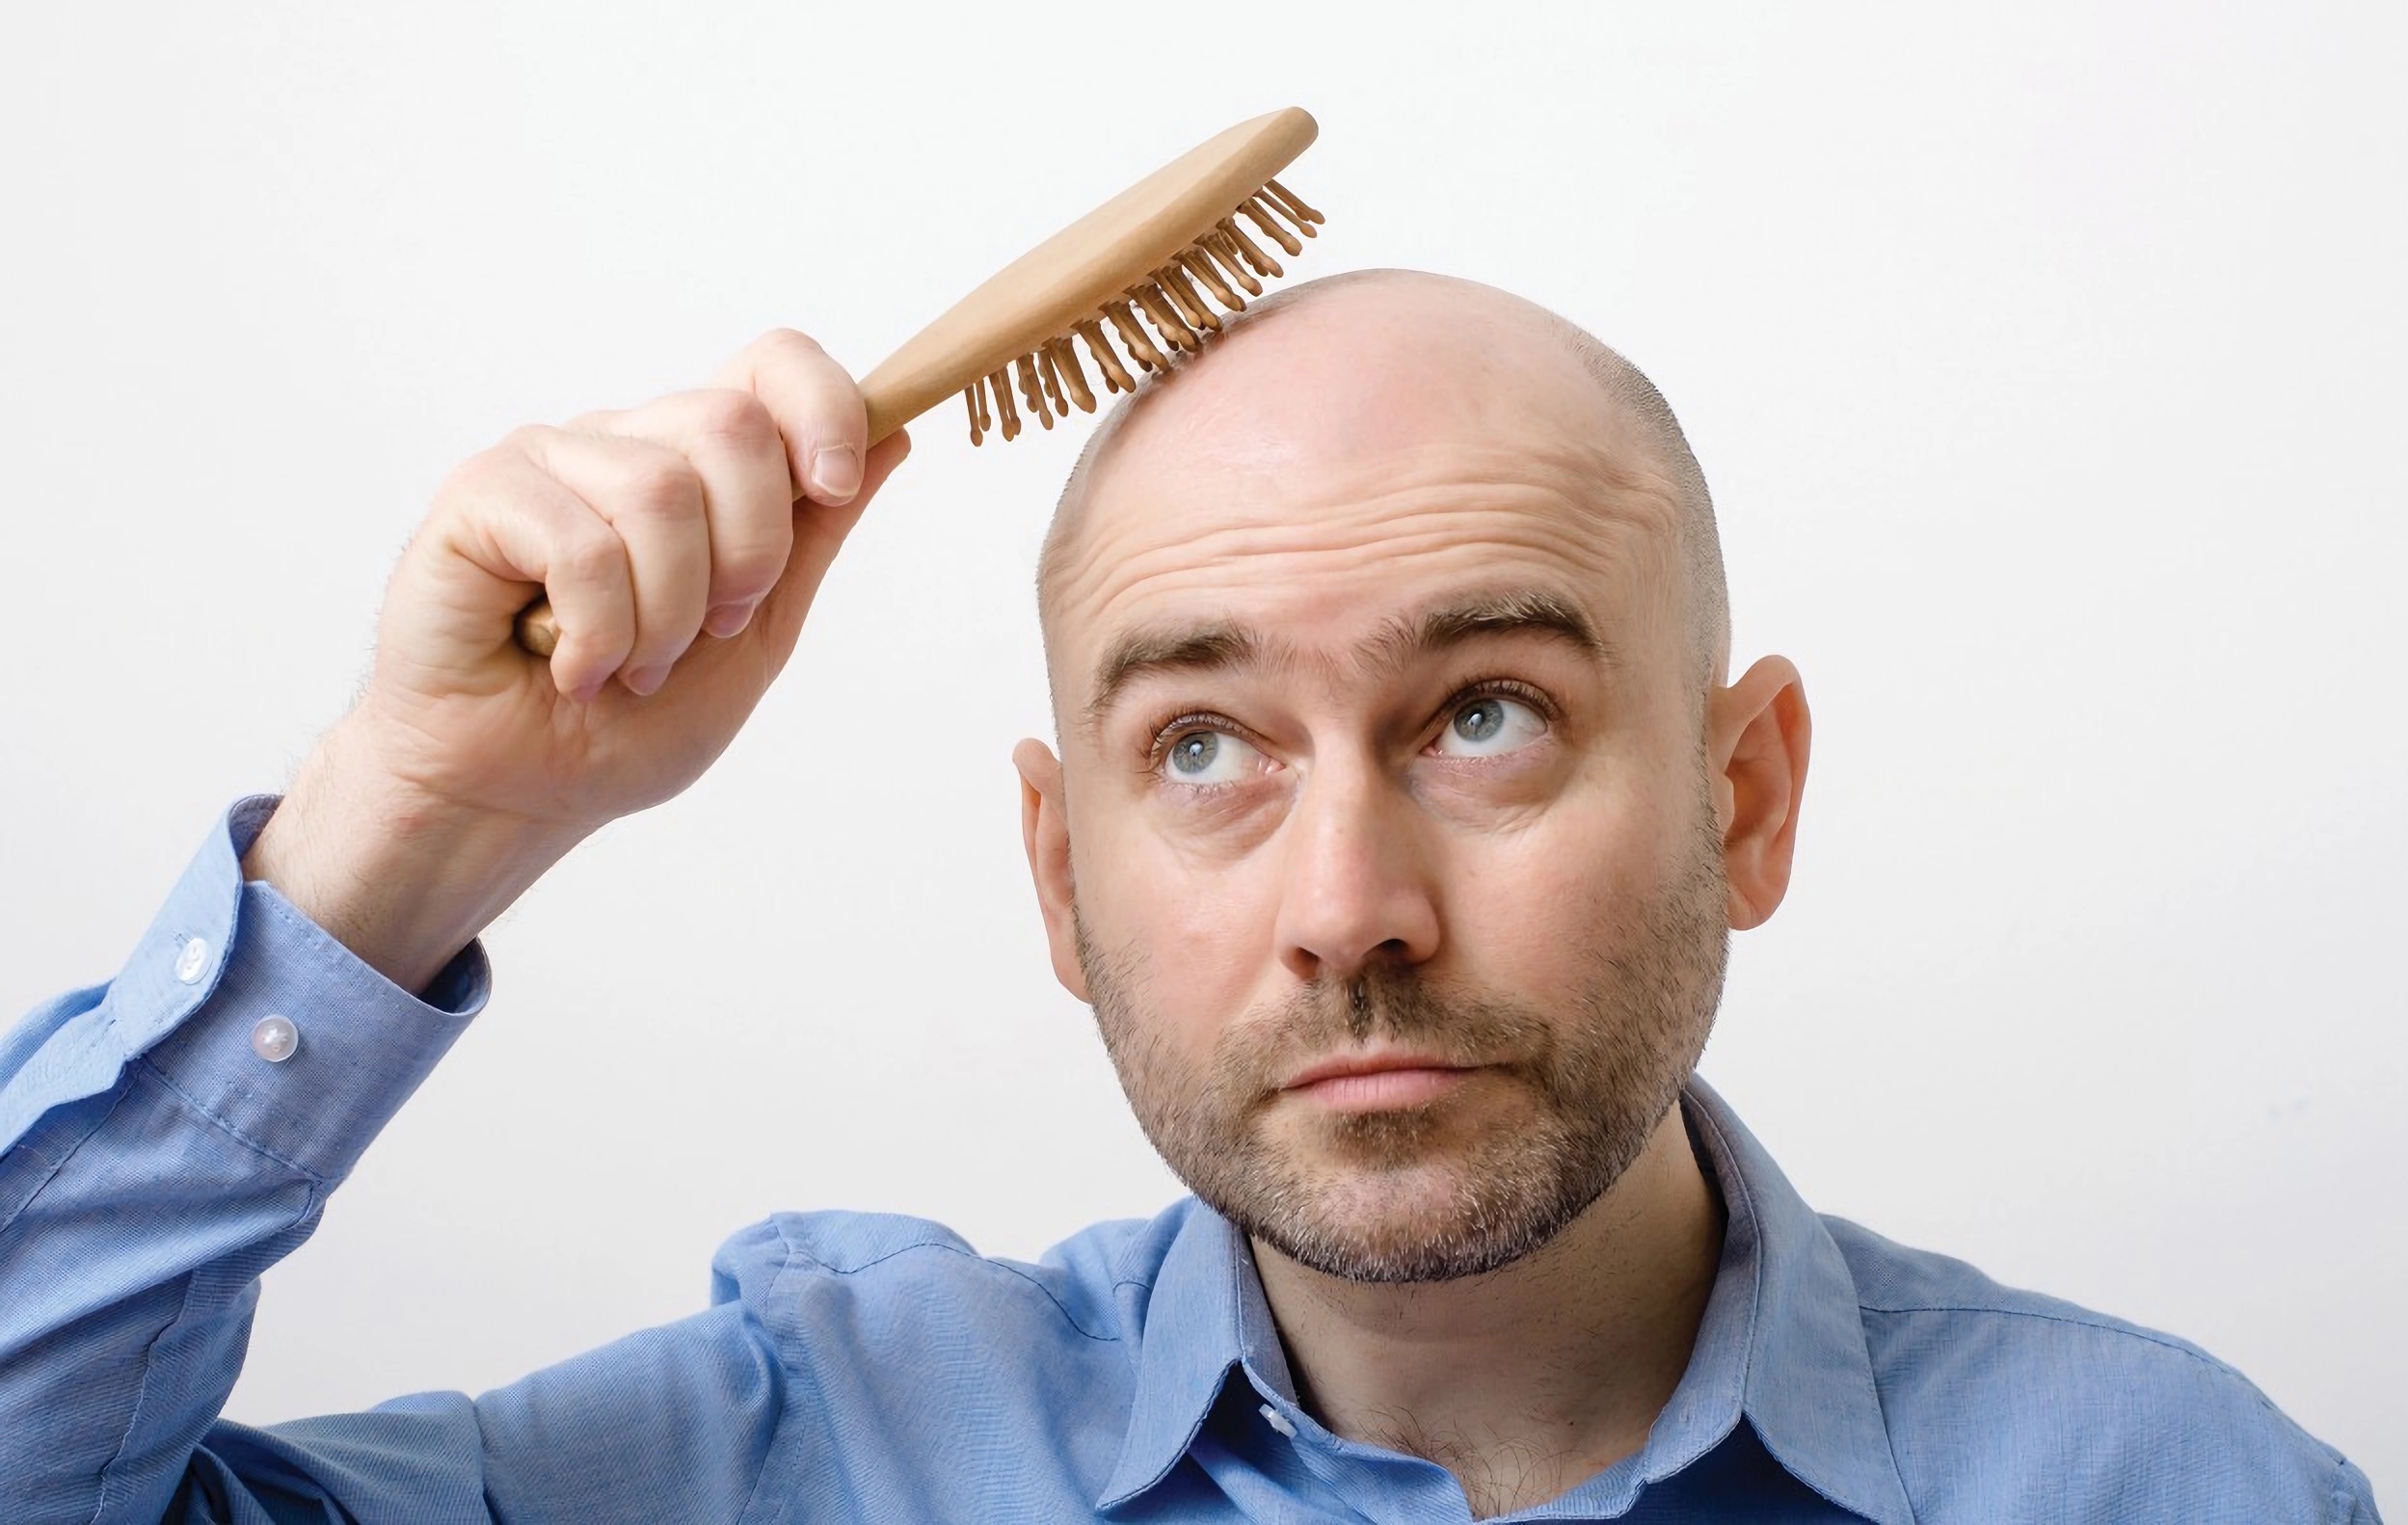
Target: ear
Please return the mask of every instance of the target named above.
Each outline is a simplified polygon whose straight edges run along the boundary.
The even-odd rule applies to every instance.
[[[1084,1003],[1091,1000],[1078,956],[1073,907],[1073,881],[1062,764],[1046,745],[1032,738],[1020,741],[1013,751],[1013,762],[1021,779],[1022,825],[1025,847],[1057,980],[1075,998]]]
[[[1799,673],[1785,657],[1766,656],[1750,668],[1736,682],[1712,694],[1707,706],[1707,747],[1725,852],[1730,926],[1747,930],[1768,920],[1785,896],[1793,863],[1796,826],[1808,762],[1811,722]]]

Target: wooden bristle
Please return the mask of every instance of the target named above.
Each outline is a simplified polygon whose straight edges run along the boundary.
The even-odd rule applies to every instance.
[[[1199,352],[1207,334],[1223,329],[1221,310],[1243,312],[1248,297],[1264,294],[1263,279],[1284,276],[1283,266],[1239,223],[1242,216],[1289,255],[1298,254],[1325,218],[1274,179],[1120,298],[1104,303],[1092,316],[1074,321],[1070,333],[1047,340],[964,390],[972,442],[978,445],[992,432],[1010,441],[1022,431],[1021,408],[1014,404],[1014,382],[1025,407],[1046,429],[1075,407],[1094,413],[1097,396],[1071,339],[1082,339],[1109,393],[1135,392],[1138,384],[1119,353],[1124,348],[1136,371],[1168,370],[1172,352]]]
[[[1044,428],[1050,430],[1053,425],[1053,416],[1047,406],[1043,389],[1038,380],[1033,356],[1024,353],[1014,361],[1013,367],[1028,413],[1036,417]]]
[[[1229,235],[1220,229],[1217,228],[1207,235],[1203,246],[1221,269],[1248,295],[1260,296],[1265,288]]]
[[[1253,222],[1286,253],[1293,256],[1302,253],[1302,244],[1298,237],[1258,194],[1241,206],[1240,211]]]
[[[1184,252],[1177,257],[1189,273],[1205,287],[1221,306],[1233,311],[1243,310],[1245,305],[1244,298],[1225,280],[1219,267],[1200,245]]]
[[[1074,351],[1066,339],[1054,339],[1047,342],[1044,353],[1050,370],[1057,377],[1062,388],[1082,412],[1091,413],[1095,411],[1096,401]]]
[[[1200,334],[1205,332],[1217,332],[1220,327],[1219,319],[1204,302],[1181,267],[1174,263],[1156,271],[1156,284],[1168,298],[1183,319]]]
[[[1262,250],[1235,220],[1234,214],[1218,223],[1218,230],[1240,254],[1244,262],[1263,277],[1278,278],[1285,273],[1278,262]]]
[[[1326,222],[1323,215],[1302,201],[1274,178],[1267,182],[1266,191],[1271,199],[1296,220],[1300,230],[1307,236],[1317,236],[1315,225]]]
[[[1020,421],[1010,394],[1010,383],[1007,369],[999,368],[988,377],[988,390],[993,400],[1002,437],[1007,442],[1016,438],[1021,429]]]
[[[1164,369],[1168,361],[1155,347],[1135,316],[1126,300],[1106,304],[1104,310],[1138,366],[1148,372]]]
[[[1066,419],[1070,410],[1052,354],[1051,346],[1052,340],[1035,351],[1033,357],[1034,366],[1053,413]]]
[[[1075,332],[1085,341],[1090,357],[1104,375],[1108,390],[1114,393],[1135,390],[1135,381],[1122,366],[1117,354],[1104,334],[1096,321],[1089,319],[1075,324]]]
[[[1164,341],[1178,350],[1192,352],[1200,349],[1200,340],[1183,320],[1166,296],[1157,285],[1149,281],[1132,289],[1130,294]]]

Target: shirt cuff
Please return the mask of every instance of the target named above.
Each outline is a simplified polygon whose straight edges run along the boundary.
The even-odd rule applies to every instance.
[[[480,944],[470,943],[418,997],[403,990],[364,964],[267,883],[241,879],[240,860],[279,803],[269,795],[238,802],[206,843],[109,993],[109,1007],[120,1037],[196,1110],[286,1164],[321,1180],[339,1180],[482,1008],[490,992],[490,967]]]

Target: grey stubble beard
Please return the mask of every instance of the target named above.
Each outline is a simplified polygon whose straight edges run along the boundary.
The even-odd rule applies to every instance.
[[[1605,928],[1575,998],[1576,1019],[1558,1023],[1519,1002],[1445,989],[1406,964],[1376,963],[1351,979],[1304,983],[1277,1006],[1228,1025],[1215,1044],[1207,1074],[1187,1074],[1145,1011],[1145,968],[1137,950],[1100,949],[1073,905],[1079,953],[1099,1029],[1140,1125],[1162,1157],[1194,1194],[1252,1238],[1310,1269],[1354,1282],[1400,1284],[1449,1280],[1497,1271],[1550,1242],[1624,1176],[1678,1096],[1704,1047],[1721,996],[1728,939],[1721,843],[1710,808],[1659,892]],[[1483,1069],[1452,1093],[1423,1108],[1303,1117],[1304,1149],[1275,1137],[1271,1118],[1281,1080],[1316,1058],[1377,1037]]]

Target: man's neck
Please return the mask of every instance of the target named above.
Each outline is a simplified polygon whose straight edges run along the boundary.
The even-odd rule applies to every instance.
[[[1546,1246],[1496,1272],[1449,1282],[1405,1286],[1352,1283],[1306,1269],[1257,1241],[1253,1247],[1262,1281],[1304,1405],[1339,1436],[1425,1457],[1456,1473],[1477,1515],[1506,1512],[1548,1500],[1638,1450],[1684,1373],[1720,1261],[1724,1219],[1720,1200],[1693,1154],[1677,1105],[1618,1184]]]

